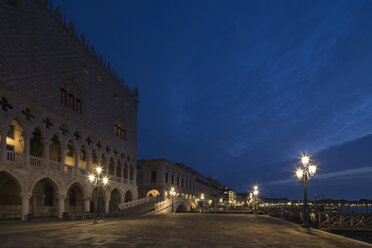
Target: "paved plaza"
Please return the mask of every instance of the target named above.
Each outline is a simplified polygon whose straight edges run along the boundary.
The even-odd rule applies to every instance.
[[[345,247],[372,247],[367,244],[319,231],[309,234],[299,231],[296,225],[265,216],[224,214],[170,214],[150,216],[134,219],[106,219],[103,224],[94,225],[91,220],[85,221],[65,222],[40,221],[21,223],[0,223],[0,240],[2,248],[9,247],[215,247],[219,248],[236,247],[325,247],[329,248],[336,247],[340,248]]]

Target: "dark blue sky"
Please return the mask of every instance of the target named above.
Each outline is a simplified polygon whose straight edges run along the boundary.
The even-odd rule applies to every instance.
[[[254,183],[260,184],[264,196],[302,198],[302,187],[291,178],[295,167],[293,163],[303,152],[314,153],[323,149],[363,137],[372,132],[372,1],[199,1],[142,1],[138,0],[126,1],[71,1],[54,0],[53,6],[60,5],[63,12],[110,62],[132,87],[139,86],[140,100],[138,119],[138,159],[163,158],[176,162],[181,162],[215,178],[241,192],[249,190]],[[342,160],[336,163],[324,154],[322,159],[328,163],[319,162],[319,177],[311,183],[310,194],[324,194],[328,197],[353,199],[372,198],[372,159],[360,163],[355,155],[355,162],[341,165]],[[355,151],[353,146],[345,152],[352,157]],[[345,155],[344,151],[337,156]]]

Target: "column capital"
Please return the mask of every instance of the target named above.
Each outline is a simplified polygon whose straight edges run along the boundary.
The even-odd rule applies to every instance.
[[[67,196],[68,195],[63,194],[59,194],[58,197],[59,200],[65,200]]]
[[[46,138],[42,138],[41,141],[42,144],[45,145],[50,145],[51,144],[51,140]]]
[[[85,201],[90,201],[91,199],[91,197],[89,196],[84,196],[83,199]]]
[[[32,194],[30,193],[19,193],[19,196],[23,199],[30,199],[32,196]]]

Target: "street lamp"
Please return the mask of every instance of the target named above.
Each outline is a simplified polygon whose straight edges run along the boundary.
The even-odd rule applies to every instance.
[[[258,186],[256,185],[255,184],[253,193],[254,197],[255,209],[255,213],[257,213],[258,196],[259,192],[258,190]]]
[[[311,162],[308,155],[306,154],[302,156],[301,161],[304,168],[298,168],[296,171],[296,175],[299,181],[304,183],[304,193],[303,216],[304,220],[302,226],[305,228],[310,228],[308,221],[307,197],[307,181],[313,180],[312,179],[316,172],[317,167],[315,163]]]
[[[176,194],[174,187],[172,187],[170,193],[171,197],[172,211],[173,213],[173,199]]]
[[[200,209],[201,207],[200,212],[201,213],[203,209],[204,201],[205,197],[203,193],[202,192],[200,197],[201,199],[201,203],[200,206],[201,204]]]
[[[92,184],[97,186],[97,214],[96,214],[94,223],[97,224],[101,222],[102,222],[102,218],[100,214],[100,190],[101,184],[106,185],[108,182],[108,178],[101,173],[102,172],[102,168],[98,166],[96,169],[94,174],[90,174],[89,176],[89,180]]]

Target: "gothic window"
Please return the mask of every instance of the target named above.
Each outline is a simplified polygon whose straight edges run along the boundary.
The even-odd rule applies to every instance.
[[[118,122],[115,121],[114,126],[114,132],[115,136],[116,136],[123,140],[126,140],[126,131],[125,129],[120,127],[120,123],[119,125]]]
[[[6,134],[7,138],[9,138],[14,139],[15,135],[15,129],[14,125],[9,125],[9,128],[7,132],[7,136]]]
[[[61,88],[60,91],[60,103],[65,106],[67,106],[67,94],[65,89],[63,88]]]
[[[66,151],[66,155],[70,157],[73,157],[74,153],[74,148],[72,143],[70,141],[67,145]]]
[[[171,183],[173,186],[174,182],[174,175],[171,175]]]
[[[165,172],[165,183],[168,183],[168,172]]]
[[[76,101],[76,112],[79,114],[81,114],[81,102],[79,98],[77,98]]]
[[[102,83],[103,81],[103,77],[99,74],[97,74],[97,78],[98,82]]]
[[[151,183],[156,183],[157,179],[157,171],[152,171],[151,174]]]
[[[75,103],[74,99],[74,95],[70,93],[69,96],[69,110],[70,108],[73,112],[74,111],[74,107]]]
[[[81,150],[80,155],[80,160],[83,161],[87,161],[87,157],[86,152],[85,150]]]
[[[61,105],[66,107],[70,110],[75,112],[79,114],[82,114],[82,104],[80,96],[81,92],[80,88],[75,77],[64,78],[62,85],[60,89],[60,103]]]
[[[89,67],[88,69],[87,65],[84,64],[83,67],[83,71],[85,75],[88,75],[89,73]]]

